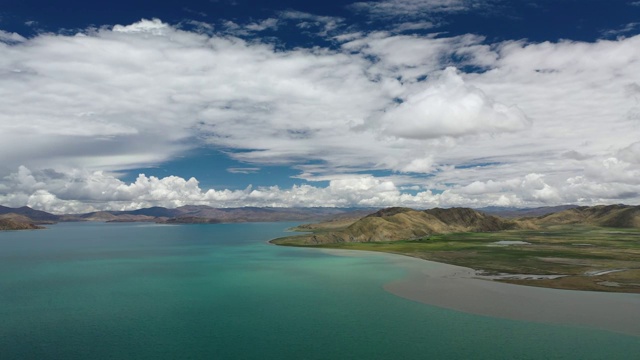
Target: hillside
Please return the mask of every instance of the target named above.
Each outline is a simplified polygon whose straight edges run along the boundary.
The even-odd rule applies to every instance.
[[[373,209],[353,208],[265,208],[253,207],[229,208],[215,208],[203,205],[188,205],[172,209],[161,207],[144,208],[130,211],[102,211],[78,214],[70,214],[56,215],[42,211],[32,209],[28,207],[13,208],[0,206],[0,215],[12,213],[28,217],[33,223],[40,224],[59,222],[89,221],[110,222],[142,222],[179,223],[183,224],[194,223],[262,222],[281,221],[310,221],[333,220],[348,218],[358,218],[370,213]]]
[[[531,208],[498,207],[494,206],[474,209],[476,210],[488,214],[504,218],[538,217],[578,207],[577,205],[562,205],[558,206],[550,206]]]
[[[333,249],[374,251],[405,255],[475,269],[475,277],[518,284],[562,289],[640,293],[640,206],[612,205],[608,206],[578,207],[543,216],[514,219],[503,219],[470,209],[460,208],[417,211],[406,208],[387,208],[351,223],[330,222],[301,226],[296,229],[310,233],[271,240],[273,244]]]
[[[336,209],[289,208],[214,208],[207,206],[185,206],[174,209],[154,208],[150,211],[143,209],[132,211],[106,211],[83,214],[63,216],[62,221],[95,221],[118,222],[148,222],[189,224],[190,223],[226,223],[249,222],[294,221],[326,220],[349,214],[350,210]],[[367,213],[357,212],[361,217]]]
[[[32,209],[32,208],[25,206],[17,208],[6,207],[0,205],[0,215],[10,214],[14,214],[26,216],[32,221],[36,222],[49,223],[55,222],[60,220],[60,216],[56,215],[46,212]]]
[[[494,216],[485,214],[468,208],[434,209],[420,211],[407,208],[394,207],[381,210],[377,212],[364,217],[341,230],[321,232],[297,238],[304,238],[303,243],[310,244],[353,242],[372,242],[406,240],[423,238],[435,234],[442,234],[460,232],[484,232],[533,227],[530,223],[502,219]]]
[[[213,218],[198,217],[190,216],[181,216],[179,217],[171,218],[163,221],[160,223],[169,224],[208,224],[218,223],[222,222]]]
[[[35,225],[33,220],[23,215],[14,213],[7,213],[0,215],[0,230],[21,230],[42,229],[43,227]]]
[[[537,224],[545,226],[556,225],[572,225],[576,224],[606,227],[623,228],[640,228],[640,206],[618,205],[600,205],[602,206],[584,207],[579,207],[546,215],[531,220]]]

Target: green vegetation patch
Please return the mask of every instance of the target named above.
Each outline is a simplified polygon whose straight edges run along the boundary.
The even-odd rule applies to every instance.
[[[566,275],[566,277],[550,280],[502,280],[520,284],[557,288],[640,293],[640,230],[634,229],[606,228],[580,225],[551,226],[537,230],[510,230],[497,232],[437,234],[413,240],[386,242],[349,242],[309,245],[305,243],[310,235],[302,235],[278,239],[271,242],[281,245],[339,249],[376,251],[399,254],[472,268],[491,274],[504,274]],[[322,232],[322,228],[315,231]]]

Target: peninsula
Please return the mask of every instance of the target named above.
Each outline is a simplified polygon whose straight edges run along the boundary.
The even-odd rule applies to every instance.
[[[275,244],[280,245],[338,249],[377,251],[405,255],[474,269],[476,277],[517,284],[564,289],[640,293],[640,206],[610,205],[610,206],[576,207],[540,216],[507,219],[466,208],[415,210],[404,208],[390,208],[381,210],[355,221],[335,221],[299,226],[296,230],[306,234],[271,240]]]

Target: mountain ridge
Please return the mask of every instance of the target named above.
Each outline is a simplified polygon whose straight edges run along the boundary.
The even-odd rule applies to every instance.
[[[447,209],[437,208],[425,210],[415,210],[407,208],[395,207],[380,210],[362,218],[343,229],[331,232],[313,234],[307,237],[307,244],[317,244],[343,242],[370,242],[412,240],[423,238],[435,234],[459,232],[477,232],[496,231],[530,227],[529,223],[503,219],[468,208],[451,208]]]
[[[301,227],[300,230],[315,230],[314,234],[297,236],[292,242],[310,245],[349,242],[380,242],[421,239],[432,235],[461,232],[493,232],[507,230],[534,230],[541,227],[559,225],[583,225],[619,228],[640,228],[640,206],[620,205],[601,205],[589,207],[563,206],[564,210],[535,217],[503,218],[484,213],[470,208],[436,208],[425,210],[417,210],[401,207],[394,207],[382,209],[341,228],[333,228],[329,231],[322,231],[322,226],[310,227]]]

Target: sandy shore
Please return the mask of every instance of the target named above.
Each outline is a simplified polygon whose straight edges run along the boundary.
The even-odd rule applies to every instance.
[[[384,289],[401,297],[431,305],[479,315],[519,320],[593,328],[640,336],[640,294],[607,293],[551,289],[509,284],[476,278],[473,269],[391,254],[384,254],[393,262],[407,270],[408,274],[406,278],[385,285]],[[345,256],[354,256],[374,254],[380,257],[381,253],[341,250],[327,250],[332,254]]]

